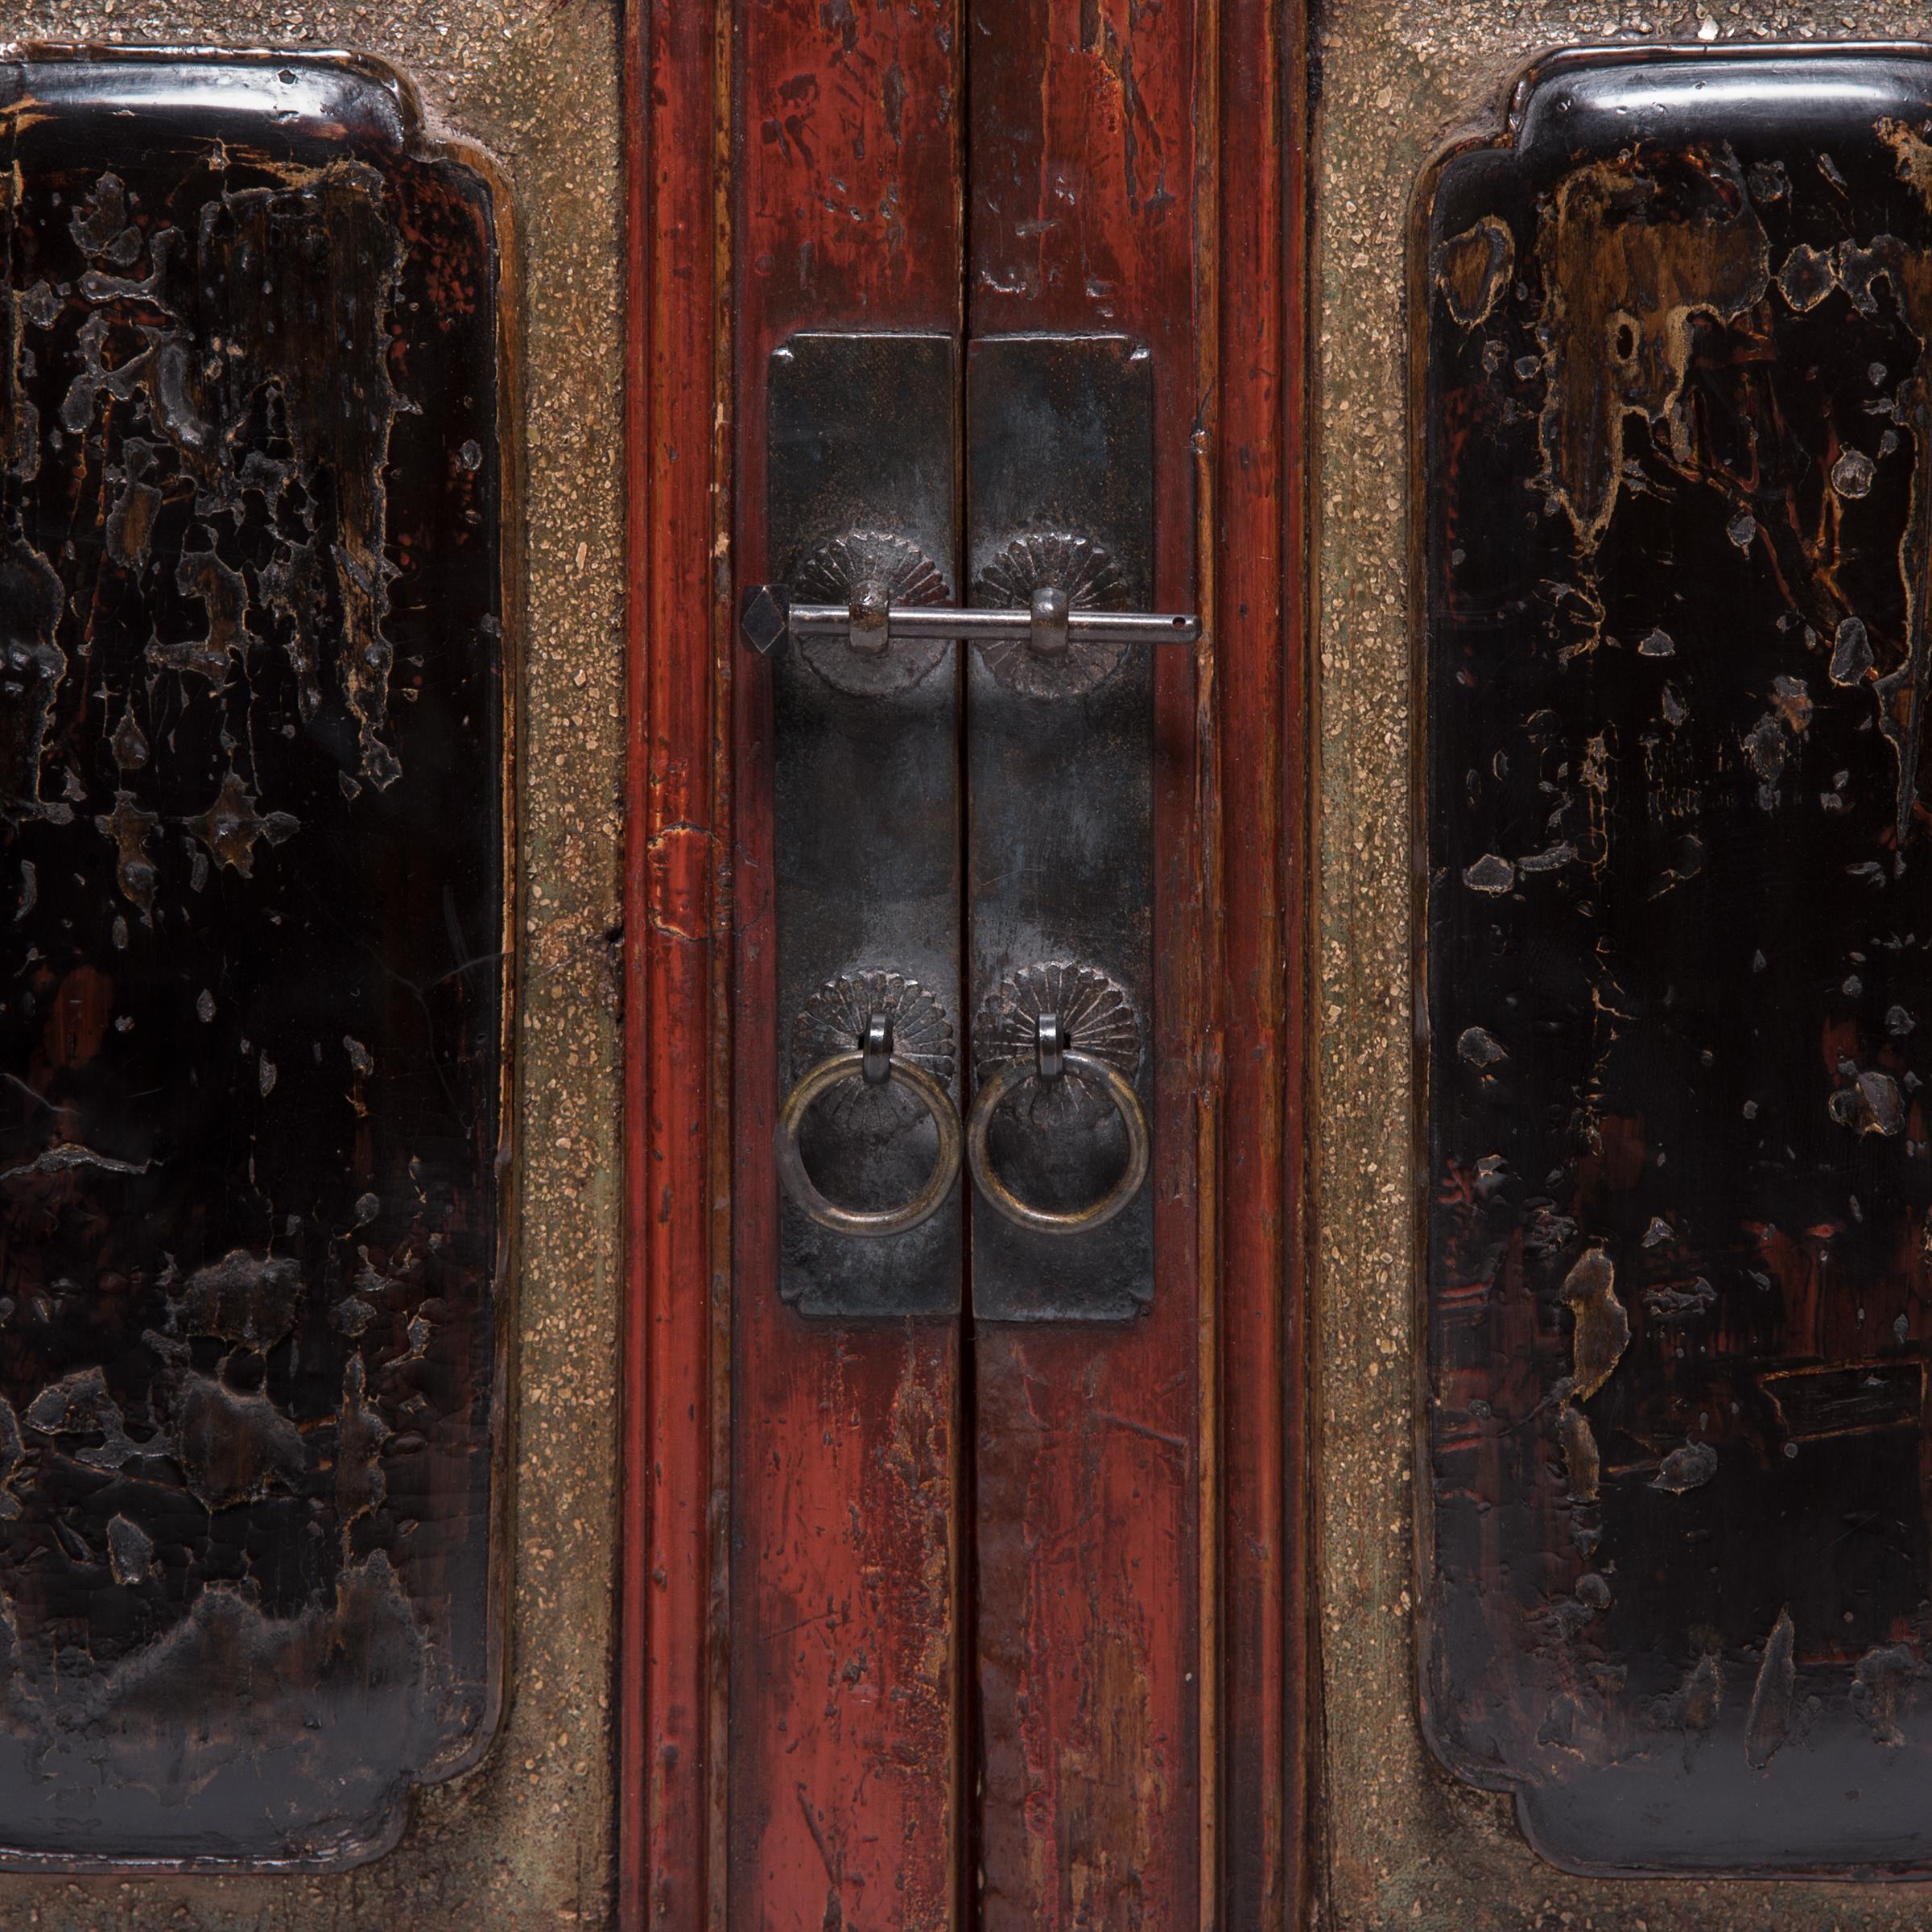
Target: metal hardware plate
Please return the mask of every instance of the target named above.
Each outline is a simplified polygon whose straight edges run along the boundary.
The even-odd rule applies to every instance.
[[[1061,962],[1111,980],[1151,1039],[1153,652],[1075,641],[1051,659],[1016,642],[976,643],[967,653],[971,1009],[991,1013],[1029,969]],[[967,537],[973,605],[1024,605],[1034,588],[1057,575],[1075,609],[1149,609],[1153,603],[1152,364],[1147,352],[1123,336],[982,337],[967,349]],[[1145,1186],[1123,1211],[1092,1230],[1069,1236],[1022,1228],[976,1195],[972,1212],[972,1306],[976,1319],[1014,1321],[1125,1319],[1145,1307],[1153,1294],[1151,1191]],[[1004,1182],[1029,1203],[1065,1211],[1105,1197],[1130,1154],[1120,1111],[1104,1092],[1071,1067],[1057,1080],[1023,1084],[993,1120],[989,1148]],[[1143,1051],[1125,1074],[1151,1118],[1152,1055]]]
[[[1578,58],[1551,64],[1517,105],[1510,142],[1462,151],[1443,166],[1414,256],[1426,467],[1418,489],[1427,625],[1429,1551],[1422,1698],[1435,1748],[1471,1781],[1513,1790],[1530,1842],[1567,1867],[1608,1871],[1924,1872],[1932,1868],[1926,1260],[1932,1196],[1925,691],[1932,669],[1926,520],[1932,500],[1931,60],[1887,52]]]
[[[783,1022],[777,1088],[782,1094],[823,1055],[819,1024],[828,989],[914,981],[935,1003],[938,1024],[959,1024],[960,890],[957,650],[943,638],[869,654],[838,635],[771,652],[778,1001]],[[902,605],[952,601],[957,551],[958,371],[955,339],[935,333],[807,332],[792,336],[773,354],[770,381],[769,573],[803,601],[844,601],[869,582]],[[837,1318],[950,1313],[963,1289],[963,1218],[950,1204],[911,1229],[862,1237],[819,1225],[782,1195],[778,1293],[807,1314]],[[803,1162],[818,1188],[840,1206],[879,1210],[918,1195],[939,1152],[931,1112],[900,1082],[862,1087],[809,1113],[799,1130]],[[949,1043],[943,1060],[927,1066],[957,1104],[962,1096]]]

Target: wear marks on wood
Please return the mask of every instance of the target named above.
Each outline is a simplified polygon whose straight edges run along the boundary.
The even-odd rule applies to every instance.
[[[782,1880],[786,1899],[822,1898],[824,1924],[945,1925],[952,1909],[956,1841],[944,1810],[932,1801],[934,1781],[951,1777],[956,1669],[952,1516],[956,1503],[950,1403],[954,1358],[951,1335],[931,1324],[909,1330],[902,1346],[844,1351],[832,1359],[796,1430],[774,1430],[774,1452],[784,1461],[786,1505],[741,1560],[755,1561],[759,1587],[758,1624],[736,1662],[780,1741],[733,1790],[739,1850],[755,1847],[758,1871]]]
[[[772,185],[808,184],[791,198],[755,205],[749,212],[755,246],[747,258],[752,274],[770,284],[766,299],[774,312],[796,312],[821,326],[835,320],[811,295],[848,285],[869,292],[848,320],[885,319],[897,305],[936,290],[935,250],[908,227],[935,194],[947,193],[956,137],[957,25],[949,0],[883,8],[846,0],[782,0],[755,16],[746,61],[745,138],[774,155],[760,172]]]

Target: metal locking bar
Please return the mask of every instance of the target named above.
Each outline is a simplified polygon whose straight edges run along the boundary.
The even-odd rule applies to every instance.
[[[1061,657],[1076,645],[1193,644],[1201,635],[1199,617],[1192,614],[1071,609],[1064,588],[1044,585],[1033,591],[1030,605],[1001,609],[888,605],[873,586],[867,585],[847,605],[795,603],[783,584],[751,585],[741,599],[741,633],[748,646],[764,654],[782,642],[841,638],[861,657],[875,657],[894,643],[963,642],[1025,643],[1031,652],[1043,658]]]

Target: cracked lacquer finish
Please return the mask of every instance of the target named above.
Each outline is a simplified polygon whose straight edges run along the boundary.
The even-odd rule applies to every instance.
[[[1422,1690],[1436,1748],[1468,1777],[1511,1787],[1538,1848],[1578,1868],[1922,1871],[1930,1866],[1932,1443],[1926,1407],[1932,1146],[1923,1088],[1932,1017],[1924,724],[1932,446],[1932,55],[1878,50],[1562,60],[1525,86],[1505,140],[1453,155],[1422,202],[1416,255],[1426,485],[1421,500],[1427,650],[1428,1454],[1433,1508]]]
[[[494,1719],[493,1539],[506,997],[496,254],[489,189],[473,168],[419,152],[405,101],[380,74],[340,62],[27,57],[0,71],[6,167],[0,184],[0,867],[11,903],[0,1022],[0,1852],[56,1861],[317,1861],[365,1855],[399,1831],[407,1790],[472,1760]]]

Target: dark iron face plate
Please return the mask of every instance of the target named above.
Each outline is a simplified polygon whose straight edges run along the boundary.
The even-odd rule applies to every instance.
[[[1154,667],[1150,647],[1107,647],[1042,670],[1017,645],[970,653],[968,842],[971,999],[977,1026],[998,1029],[1013,1001],[1009,982],[1061,964],[1113,980],[1133,1011],[1141,1040],[1151,1039]],[[1084,608],[1150,608],[1153,573],[1152,357],[1124,336],[985,337],[968,343],[967,380],[967,541],[972,604],[1023,604],[1035,580],[1059,582]],[[972,1222],[972,1310],[981,1320],[1130,1319],[1153,1295],[1152,1192],[1145,1189],[1105,1225],[1076,1235],[1043,1234],[1013,1224],[976,1195]],[[1078,1075],[1045,1085],[1029,1083],[994,1117],[989,1148],[1006,1183],[1030,1204],[1065,1212],[1104,1198],[1125,1162],[1125,1135],[1116,1108]],[[1152,1053],[1139,1051],[1123,1069],[1146,1111],[1152,1108]]]
[[[1932,423],[1932,59],[1893,52],[1558,60],[1520,98],[1509,140],[1450,157],[1422,204],[1416,259],[1426,671],[1428,1555],[1422,1693],[1436,1749],[1475,1782],[1511,1786],[1538,1849],[1579,1869],[1895,1872],[1932,1868],[1927,1352],[1932,910],[1923,762]]]
[[[953,645],[914,644],[869,660],[832,638],[770,652],[780,1095],[828,1044],[822,1028],[797,1024],[837,982],[915,980],[956,1036],[960,1026],[959,671]],[[866,582],[906,602],[952,601],[958,541],[958,348],[949,334],[816,332],[796,334],[774,353],[770,383],[769,539],[773,570],[806,600],[842,601]],[[963,1243],[956,1199],[916,1227],[887,1236],[858,1236],[818,1225],[790,1197],[782,1197],[778,1294],[807,1315],[838,1318],[952,1314],[960,1304]],[[804,1122],[800,1149],[815,1182],[836,1205],[873,1210],[914,1196],[935,1165],[939,1141],[927,1109],[896,1084],[828,1096]],[[950,1052],[939,1077],[956,1104],[960,1075]]]
[[[400,1831],[407,1788],[473,1761],[495,1722],[504,1154],[509,995],[498,263],[491,189],[473,167],[418,151],[410,103],[372,67],[304,58],[31,56],[0,68],[0,863],[10,940],[0,973],[0,1855],[24,1862],[312,1863],[366,1856]]]

